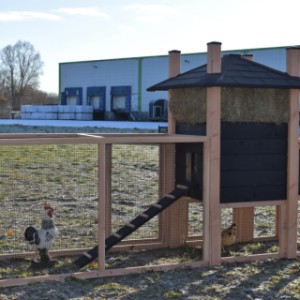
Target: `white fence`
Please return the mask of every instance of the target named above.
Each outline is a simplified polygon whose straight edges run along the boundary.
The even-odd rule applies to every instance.
[[[28,120],[78,120],[87,121],[93,119],[93,106],[86,106],[64,105],[53,105],[43,106],[25,105],[21,105],[21,119]]]

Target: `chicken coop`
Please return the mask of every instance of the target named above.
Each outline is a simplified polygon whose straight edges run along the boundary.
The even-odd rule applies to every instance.
[[[300,48],[287,48],[287,73],[281,72],[253,62],[251,54],[244,56],[232,54],[221,56],[221,44],[217,42],[208,43],[208,63],[180,75],[180,52],[174,51],[170,53],[173,63],[174,76],[149,88],[150,91],[169,90],[169,107],[173,121],[169,119],[169,125],[175,134],[188,134],[204,136],[210,138],[209,205],[210,263],[217,264],[223,261],[237,261],[276,257],[297,257],[297,218],[299,171],[299,152],[298,139],[299,117],[299,69]],[[202,176],[202,149],[187,145],[176,145],[176,153],[180,153],[176,163],[178,181],[182,176],[181,168],[189,168],[191,181]],[[237,229],[235,242],[227,256],[220,249],[223,242],[220,230],[227,228],[234,223]],[[201,198],[201,185],[193,193],[195,200]]]
[[[251,61],[251,57],[233,55],[221,56],[221,43],[213,42],[208,44],[208,63],[180,75],[180,51],[169,51],[169,79],[150,87],[150,91],[165,90],[169,92],[168,133],[129,134],[0,134],[0,175],[2,208],[0,212],[0,286],[21,285],[36,281],[63,280],[68,277],[85,278],[103,277],[150,271],[159,271],[190,267],[200,267],[228,262],[275,258],[295,258],[298,254],[298,227],[299,145],[298,130],[299,124],[300,48],[287,49],[287,73],[277,71]],[[34,268],[31,261],[39,259],[37,252],[39,241],[45,236],[43,210],[46,202],[53,208],[53,222],[59,233],[48,251],[54,263],[50,268]],[[37,229],[31,245],[24,238],[24,231],[29,225]],[[237,231],[229,231],[233,224]]]

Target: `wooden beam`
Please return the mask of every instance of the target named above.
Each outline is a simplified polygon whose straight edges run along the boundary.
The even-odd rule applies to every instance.
[[[220,138],[221,130],[220,126],[221,108],[221,89],[218,87],[213,87],[211,88],[207,88],[207,136],[210,137],[210,159],[209,182],[209,219],[210,224],[209,228],[210,240],[210,262],[212,265],[216,265],[220,264],[221,246],[221,229],[220,196]]]
[[[62,144],[98,144],[102,143],[107,144],[136,144],[167,143],[194,143],[203,142],[207,140],[207,138],[203,136],[188,135],[172,134],[158,134],[152,134],[140,135],[136,134],[112,135],[101,136],[95,135],[91,135],[79,134],[77,137],[65,135],[66,136],[52,137],[48,138],[47,135],[40,135],[37,137],[29,137],[25,134],[14,138],[9,137],[0,135],[0,146],[37,145]]]
[[[266,201],[249,201],[245,202],[227,203],[223,203],[221,204],[221,208],[236,208],[240,207],[244,208],[253,207],[260,206],[258,207],[267,206],[271,206],[282,205],[286,203],[286,200],[270,200]]]
[[[107,144],[106,147],[106,167],[105,165],[106,171],[105,170],[106,178],[106,204],[105,211],[106,209],[105,222],[105,227],[106,237],[110,236],[112,233],[112,202],[111,181],[112,161],[112,147],[114,147],[110,144]]]
[[[254,220],[254,207],[245,207],[243,208],[235,208],[233,212],[233,221],[237,226],[237,241],[240,242],[248,242],[253,240]]]
[[[210,199],[209,195],[210,189],[210,178],[209,174],[210,170],[210,142],[209,140],[203,144],[203,192],[202,196],[203,208],[203,256],[202,258],[204,262],[209,262],[210,260],[210,225]]]
[[[220,199],[220,159],[221,155],[220,151],[221,131],[221,87],[209,87],[207,90],[207,115],[206,119],[207,129],[207,135],[210,139],[210,149],[209,182],[209,220],[210,260],[210,264],[215,265],[220,264],[221,254],[221,222]],[[215,42],[207,43],[208,50],[207,73],[217,73],[221,72],[221,43]]]
[[[107,179],[106,168],[106,144],[100,144],[98,148],[98,178],[99,182],[98,187],[98,271],[102,273],[105,269],[105,247],[106,229],[105,231],[106,219],[106,183]]]
[[[221,71],[221,43],[219,42],[211,42],[207,44],[207,73],[220,73]]]
[[[299,89],[292,89],[289,96],[290,110],[290,116],[288,126],[288,154],[287,187],[287,197],[286,214],[285,218],[286,222],[285,240],[286,250],[286,258],[295,258],[297,250],[297,220],[298,198],[299,190],[298,192],[299,176],[299,154],[298,141],[299,119]],[[289,48],[287,51],[287,59],[286,63],[287,67],[287,74],[300,77],[300,48]]]
[[[180,75],[180,60],[181,52],[177,50],[171,50],[173,51],[169,51],[169,78],[171,78],[177,76],[179,73]],[[168,133],[171,134],[175,134],[176,132],[176,122],[174,117],[168,106]],[[170,93],[169,91],[169,93],[168,98],[170,103],[171,100]]]

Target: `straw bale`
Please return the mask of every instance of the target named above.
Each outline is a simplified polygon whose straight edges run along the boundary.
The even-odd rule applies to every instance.
[[[287,123],[289,118],[289,91],[281,89],[253,88],[222,88],[221,105],[222,105],[221,114],[222,121],[233,122],[255,122],[276,123],[278,124],[283,123]]]
[[[175,119],[179,122],[188,123],[193,125],[206,122],[206,88],[185,88],[181,89],[176,89],[170,90],[169,107],[170,110],[174,116]]]
[[[289,90],[280,89],[244,88],[222,88],[221,93],[221,115],[222,121],[229,122],[255,122],[274,123],[278,124],[283,123],[287,123],[289,118]],[[193,125],[206,122],[206,88],[184,88],[170,90],[170,96],[169,107],[175,118],[179,122],[184,122]]]

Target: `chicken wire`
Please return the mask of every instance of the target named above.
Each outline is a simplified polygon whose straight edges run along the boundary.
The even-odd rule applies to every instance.
[[[203,225],[204,227],[203,220],[203,203],[199,201],[195,202],[190,202],[188,205],[188,236],[191,237],[197,237],[202,238],[203,236]]]
[[[98,176],[97,146],[93,145],[36,145],[32,146],[1,146],[0,151],[0,199],[1,203],[0,218],[0,254],[16,254],[34,250],[24,239],[24,232],[27,226],[31,225],[39,229],[43,213],[43,205],[46,200],[54,209],[54,221],[60,232],[59,237],[54,244],[53,250],[89,247],[95,243],[94,238],[97,234]]]
[[[110,232],[115,232],[151,206],[159,201],[164,195],[160,195],[161,184],[164,178],[160,178],[160,145],[122,145],[117,144],[112,145],[111,174],[111,225]],[[113,250],[120,250],[107,253],[106,268],[114,268],[129,267],[173,263],[177,263],[181,260],[201,259],[201,254],[199,249],[193,248],[186,246],[187,236],[186,228],[188,228],[188,235],[198,235],[202,234],[202,205],[198,203],[189,205],[188,220],[184,213],[179,213],[179,219],[176,219],[177,226],[181,227],[180,232],[184,232],[185,238],[181,246],[172,249],[166,244],[165,246],[163,233],[165,228],[162,228],[162,215],[161,213],[154,217],[123,240],[127,246],[126,250],[120,251],[123,242],[115,246]],[[173,227],[175,224],[170,223],[167,226]]]
[[[111,202],[112,222],[111,231],[114,232],[146,209],[152,204],[159,200],[159,145],[121,145],[117,144],[112,146],[111,187]],[[133,241],[139,239],[157,239],[159,236],[159,218],[156,216],[132,234],[125,239]]]
[[[28,225],[40,229],[42,218],[44,214],[43,205],[47,201],[54,209],[54,222],[59,231],[59,235],[51,250],[55,250],[55,256],[65,255],[65,250],[70,253],[74,250],[79,251],[92,248],[98,244],[98,200],[99,178],[108,174],[98,174],[99,145],[69,144],[50,145],[36,145],[4,146],[0,147],[0,199],[1,203],[0,220],[0,255],[17,255],[35,251],[35,247],[29,244],[24,238],[24,232]],[[144,145],[111,144],[111,154],[108,158],[108,172],[110,176],[107,180],[109,186],[106,209],[110,218],[107,223],[111,226],[106,228],[108,236],[130,221],[161,198],[161,184],[167,179],[161,176],[161,145]],[[203,207],[201,202],[192,202],[188,199],[181,199],[183,207],[188,207],[184,212],[174,210],[179,218],[173,218],[183,235],[179,245],[170,247],[166,240],[170,231],[175,224],[167,221],[167,229],[163,228],[161,220],[162,214],[157,215],[124,240],[125,244],[133,246],[125,249],[121,247],[122,253],[112,251],[106,254],[106,262],[107,268],[154,265],[202,260],[202,253],[199,245],[191,247],[186,243],[189,238],[200,237],[203,233]],[[17,270],[21,268],[17,260],[11,263],[11,270]],[[136,249],[135,245],[142,241],[145,247]],[[156,247],[150,247],[153,241],[157,242]],[[60,268],[55,268],[54,272],[60,272]],[[72,267],[65,272],[73,272]],[[172,168],[172,165],[165,165],[166,168]]]
[[[234,222],[237,226],[236,242],[231,245],[226,247],[227,251],[223,251],[222,255],[228,256],[229,255],[237,256],[253,254],[274,253],[279,251],[279,243],[277,234],[277,208],[274,204],[269,206],[260,206],[245,208],[234,209],[230,208],[225,208],[221,210],[221,223],[222,231],[230,227]]]

